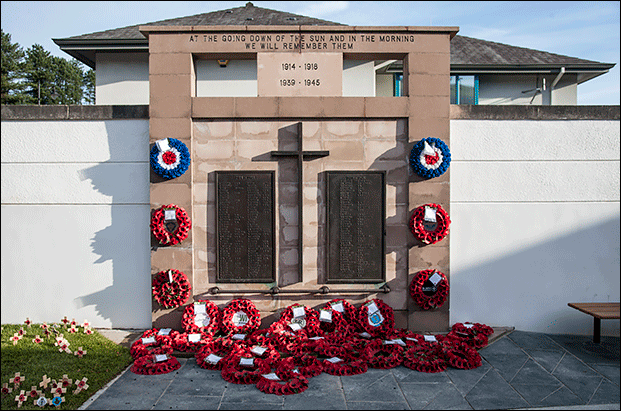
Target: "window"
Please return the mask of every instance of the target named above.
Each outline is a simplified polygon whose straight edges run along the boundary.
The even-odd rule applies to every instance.
[[[479,81],[478,76],[450,76],[450,104],[469,104],[474,105],[478,104],[479,90]]]
[[[398,97],[402,96],[402,92],[403,74],[398,73],[394,73],[396,74],[393,74],[394,78],[394,85],[393,96]]]

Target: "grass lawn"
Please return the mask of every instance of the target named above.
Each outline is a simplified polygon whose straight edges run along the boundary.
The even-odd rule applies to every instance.
[[[93,329],[91,334],[86,334],[81,324],[76,325],[77,333],[70,332],[70,326],[59,322],[54,326],[50,324],[51,334],[47,338],[41,324],[22,325],[6,324],[2,325],[1,340],[1,365],[2,387],[1,410],[18,409],[18,404],[15,398],[23,389],[26,399],[19,409],[41,409],[33,402],[43,395],[50,402],[54,396],[52,387],[55,382],[62,388],[62,380],[66,374],[66,391],[61,395],[64,399],[58,409],[76,409],[128,366],[132,361],[128,348],[116,344],[103,336]],[[69,342],[68,348],[71,352],[59,352],[53,328]],[[74,394],[78,382],[86,378],[87,389]],[[22,383],[17,387],[8,381],[14,378],[16,373],[20,373]],[[15,333],[19,333],[22,328],[24,333],[14,346],[12,339]],[[50,380],[45,389],[40,386],[45,374]],[[74,354],[80,347],[86,352],[82,357]],[[33,386],[40,392],[31,397],[30,393]],[[42,341],[38,344],[32,341],[38,335]],[[5,393],[5,388],[13,389],[10,393]],[[57,408],[49,404],[42,408]],[[71,380],[70,386],[67,380]]]

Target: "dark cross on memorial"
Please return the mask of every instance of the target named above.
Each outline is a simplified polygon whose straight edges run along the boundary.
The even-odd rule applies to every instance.
[[[270,153],[272,157],[283,158],[293,158],[297,160],[298,200],[298,281],[302,281],[303,275],[303,203],[303,162],[313,160],[319,158],[329,156],[329,151],[304,151],[303,146],[302,123],[298,121],[297,126],[297,150],[271,151]]]

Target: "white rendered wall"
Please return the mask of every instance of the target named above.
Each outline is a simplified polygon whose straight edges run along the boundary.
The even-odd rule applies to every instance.
[[[96,53],[96,105],[140,105],[149,104],[149,62],[148,52],[143,53]]]
[[[592,334],[593,318],[567,306],[568,302],[619,302],[620,245],[619,156],[619,121],[547,121],[451,120],[451,258],[450,323],[472,321],[498,326],[514,326],[517,330],[562,334]],[[602,335],[619,335],[619,320],[602,320]]]
[[[57,322],[65,316],[76,319],[80,323],[86,319],[95,327],[110,328],[151,328],[150,263],[150,239],[148,227],[150,215],[148,146],[149,120],[108,120],[104,121],[3,121],[1,131],[2,241],[1,268],[2,274],[1,323],[22,323],[27,317],[36,322]]]

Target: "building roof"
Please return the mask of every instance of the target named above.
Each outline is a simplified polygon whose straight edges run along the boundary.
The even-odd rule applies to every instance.
[[[288,25],[347,26],[339,23],[295,14],[258,7],[249,2],[245,6],[195,15],[130,26],[53,40],[62,50],[91,67],[95,68],[95,52],[134,51],[148,51],[148,40],[139,30],[139,26],[200,26],[233,25],[245,26],[258,25]],[[614,64],[593,61],[462,36],[456,35],[451,41],[451,74],[508,73],[512,72],[547,73],[558,73],[562,66],[566,73],[578,73],[578,82],[580,83],[607,72]]]

